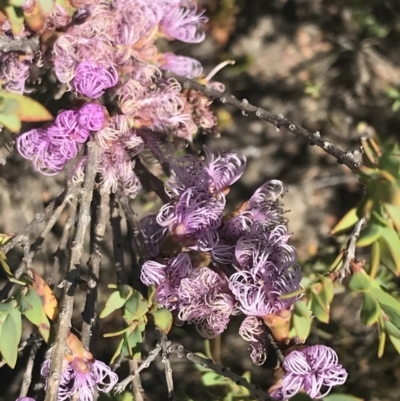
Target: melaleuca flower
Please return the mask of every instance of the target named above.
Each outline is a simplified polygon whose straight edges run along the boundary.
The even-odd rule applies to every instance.
[[[92,131],[97,131],[101,130],[104,126],[106,122],[106,115],[104,107],[97,103],[88,103],[83,106],[79,111],[77,117],[78,124],[85,129]]]
[[[72,83],[75,90],[80,93],[88,97],[95,99],[103,95],[106,89],[113,87],[118,83],[118,75],[116,69],[112,65],[108,68],[100,64],[97,64],[91,61],[86,61],[78,64],[75,70],[75,75]]]
[[[170,203],[163,206],[158,214],[157,221],[161,226],[170,228],[178,238],[189,237],[194,239],[198,239],[205,235],[207,231],[216,229],[220,226],[222,218],[222,214],[225,204],[225,197],[222,195],[217,198],[211,195],[209,191],[201,188],[192,187],[186,190],[175,204]]]
[[[239,152],[227,152],[215,155],[204,145],[205,156],[206,154],[205,163],[205,169],[212,180],[216,190],[220,192],[224,191],[241,177],[244,171],[246,164],[246,159],[244,155]]]
[[[56,145],[49,137],[46,129],[33,129],[18,137],[16,142],[19,153],[24,157],[32,161],[36,170],[45,175],[54,175],[62,171],[69,159],[64,155],[69,151]]]
[[[330,391],[333,386],[344,384],[347,378],[347,372],[338,362],[338,357],[335,351],[328,347],[323,345],[307,346],[305,349],[292,351],[285,357],[283,364],[285,375],[279,384],[281,386],[277,389],[272,391],[270,396],[280,401],[288,399],[292,397],[301,390],[305,391],[312,399],[319,399],[325,397]]]
[[[214,338],[225,330],[235,307],[235,301],[229,289],[227,280],[212,270],[206,267],[200,267],[193,271],[188,277],[181,280],[177,295],[181,303],[178,316],[180,320],[190,322],[195,324],[200,334],[207,338]]]
[[[189,2],[164,1],[159,4],[157,2],[157,7],[161,6],[162,14],[159,26],[159,30],[169,39],[177,39],[184,42],[193,43],[198,43],[203,41],[205,37],[205,33],[199,30],[200,25],[204,23],[208,20],[204,15],[204,12],[197,13],[197,8]]]
[[[280,299],[280,296],[294,292],[300,289],[301,271],[300,266],[296,264],[297,256],[293,248],[286,244],[287,239],[285,226],[279,226],[268,233],[263,233],[261,238],[253,239],[240,239],[236,245],[235,256],[240,270],[230,277],[230,287],[239,303],[239,310],[248,315],[263,317],[283,309],[288,309],[298,297]]]
[[[9,91],[15,93],[19,94],[23,94],[25,90],[25,86],[26,82],[29,77],[30,68],[32,64],[33,56],[31,55],[24,55],[23,58],[18,54],[14,52],[5,53],[0,51],[0,80],[4,82],[4,88]]]
[[[190,57],[178,56],[172,53],[163,53],[159,59],[159,63],[161,68],[172,72],[178,75],[186,77],[192,79],[199,77],[203,71],[203,67],[199,61]]]
[[[160,245],[165,236],[167,229],[162,227],[158,224],[156,219],[158,215],[151,214],[140,220],[140,226],[144,241],[148,252],[150,257],[154,257],[158,256],[160,249]]]
[[[146,286],[155,285],[157,289],[157,301],[163,306],[171,310],[177,309],[181,303],[181,299],[178,292],[181,281],[183,278],[187,277],[192,270],[192,263],[188,253],[179,253],[175,258],[165,259],[162,263],[155,261],[146,261],[143,265],[141,275],[141,280]]]
[[[250,342],[250,356],[254,364],[259,366],[263,364],[267,357],[267,328],[262,319],[254,316],[247,316],[243,321],[239,329],[239,335],[246,341]]]
[[[64,355],[58,392],[58,401],[65,401],[70,400],[75,393],[80,401],[93,401],[96,388],[99,392],[109,393],[118,381],[118,376],[104,363],[95,359],[89,351],[85,349],[79,339],[70,332],[67,339],[67,345],[69,352]],[[46,359],[41,366],[41,374],[47,381],[50,374],[51,359]]]

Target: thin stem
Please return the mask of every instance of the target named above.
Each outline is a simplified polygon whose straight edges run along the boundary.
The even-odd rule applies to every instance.
[[[45,401],[57,401],[58,390],[67,337],[69,332],[71,319],[73,311],[74,293],[79,270],[80,260],[82,256],[84,243],[85,233],[90,221],[90,207],[92,199],[98,160],[99,148],[95,141],[88,142],[88,158],[85,170],[85,177],[80,202],[80,207],[78,215],[77,227],[71,249],[71,255],[66,279],[64,283],[63,303],[59,317],[56,335],[57,340],[53,348],[51,358],[51,362],[46,394]]]
[[[141,364],[141,365],[122,381],[115,386],[114,389],[117,394],[122,393],[130,382],[131,382],[132,378],[139,376],[140,372],[145,369],[149,367],[152,362],[154,361],[161,351],[161,346],[162,345],[158,344],[155,349],[154,349],[150,352],[148,356]]]
[[[166,194],[164,184],[161,180],[149,171],[142,163],[138,158],[135,163],[134,170],[142,185],[147,191],[154,191],[164,203],[168,203],[170,200],[169,196]]]
[[[193,80],[170,73],[166,75],[177,79],[185,89],[193,89],[201,92],[211,99],[219,99],[222,103],[231,105],[237,108],[247,115],[252,113],[257,117],[270,123],[279,128],[284,127],[297,136],[303,137],[309,141],[311,145],[315,145],[321,148],[328,154],[336,158],[339,164],[345,164],[350,170],[354,171],[360,168],[362,163],[353,159],[353,152],[345,152],[331,142],[323,138],[319,132],[312,132],[297,124],[291,122],[282,115],[276,115],[266,110],[250,104],[246,99],[240,100],[229,94],[215,89],[210,85],[203,85]]]
[[[115,194],[110,194],[110,222],[112,227],[113,239],[113,245],[115,266],[115,270],[117,278],[117,283],[121,284],[126,282],[125,273],[125,268],[123,248],[123,239],[121,227],[121,217],[120,212],[119,205],[116,199]]]
[[[140,226],[136,216],[136,214],[129,204],[129,199],[127,195],[122,191],[118,189],[117,193],[120,203],[124,211],[128,224],[131,228],[136,252],[139,256],[139,262],[141,266],[148,258],[146,247],[142,236]]]
[[[62,266],[67,257],[67,248],[71,230],[74,226],[77,212],[77,199],[70,203],[69,208],[68,218],[64,226],[59,245],[54,255],[54,261],[53,265],[52,274],[50,278],[48,283],[50,287],[53,287],[54,283],[58,282]]]
[[[158,334],[159,338],[159,343],[161,344],[162,354],[162,361],[164,365],[164,368],[167,385],[168,391],[168,400],[172,401],[176,401],[176,398],[172,373],[173,373],[169,356],[169,348],[171,343],[168,339],[167,335],[161,331],[157,329]]]
[[[83,325],[81,335],[81,341],[85,348],[89,349],[93,326],[96,321],[97,313],[97,303],[98,287],[100,271],[101,261],[103,254],[102,247],[106,226],[106,221],[108,213],[108,195],[101,195],[96,190],[94,198],[96,202],[96,207],[93,207],[93,213],[91,235],[90,258],[88,264],[89,273],[87,294],[85,308],[82,315],[83,317]]]
[[[20,397],[26,397],[32,380],[32,374],[35,360],[37,352],[42,342],[41,336],[40,338],[37,333],[32,333],[28,341],[31,345],[30,353],[29,357],[23,377],[22,384],[20,392]]]
[[[139,374],[135,374],[135,375],[131,377],[131,379],[133,390],[134,400],[137,401],[143,401],[144,399],[143,394],[143,390],[141,382],[141,379]],[[138,361],[135,359],[131,360],[129,360],[129,366],[132,372],[133,371],[138,371],[139,368]]]
[[[169,347],[169,353],[175,353],[179,358],[185,357],[194,363],[198,364],[204,368],[210,369],[223,376],[229,378],[235,382],[235,384],[240,385],[248,389],[257,400],[268,401],[273,399],[257,385],[252,384],[248,382],[245,378],[236,374],[229,370],[229,368],[216,364],[210,359],[202,357],[196,354],[184,349],[183,345],[173,345]]]
[[[71,185],[66,189],[58,196],[41,212],[36,214],[33,220],[23,229],[18,232],[11,240],[7,242],[4,246],[0,247],[6,254],[18,243],[19,243],[22,237],[27,236],[41,224],[46,223],[52,218],[53,214],[57,212],[58,207],[63,204],[66,200],[79,191],[80,187],[76,185]]]
[[[346,248],[343,252],[344,254],[344,260],[341,268],[334,273],[338,277],[338,281],[341,282],[344,278],[350,274],[350,270],[351,262],[355,260],[356,244],[359,237],[362,229],[366,223],[366,220],[363,216],[356,224],[348,241]]]

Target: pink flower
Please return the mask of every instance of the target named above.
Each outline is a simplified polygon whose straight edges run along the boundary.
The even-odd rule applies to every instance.
[[[178,75],[184,76],[191,79],[199,77],[203,71],[203,67],[199,61],[190,57],[180,56],[176,55],[172,53],[163,53],[160,58],[160,64],[162,69],[170,71]]]
[[[296,350],[289,353],[285,358],[283,365],[285,371],[285,375],[281,382],[281,387],[270,394],[270,396],[280,401],[291,398],[302,389],[313,399],[319,399],[325,397],[330,391],[333,386],[344,384],[347,378],[347,372],[338,362],[338,357],[335,351],[328,347],[323,345],[310,346],[298,351]],[[323,387],[324,393],[320,394]]]
[[[114,66],[112,66],[108,69],[102,65],[94,63],[90,61],[86,61],[78,64],[75,71],[75,76],[73,80],[73,86],[76,91],[90,98],[96,99],[103,95],[106,89],[113,87],[118,83],[118,74]]]

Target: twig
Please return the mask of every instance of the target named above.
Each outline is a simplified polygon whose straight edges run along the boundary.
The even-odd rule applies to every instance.
[[[267,333],[267,339],[269,344],[272,348],[274,351],[281,366],[282,366],[283,363],[285,358],[281,350],[277,344],[275,339],[273,336],[271,331],[267,327],[268,332]]]
[[[79,191],[80,187],[76,185],[71,185],[66,189],[58,196],[41,212],[36,214],[34,218],[25,228],[21,230],[9,241],[5,245],[1,247],[3,251],[7,254],[16,244],[20,242],[21,238],[28,235],[38,226],[43,223],[47,223],[56,212],[58,207],[63,204],[66,200]]]
[[[132,376],[131,381],[132,383],[134,400],[137,401],[142,401],[144,400],[142,384],[141,383],[141,378],[139,374]],[[135,359],[131,360],[129,360],[129,366],[132,372],[133,371],[137,371],[139,368],[138,361]]]
[[[90,207],[93,195],[93,191],[98,161],[99,148],[95,141],[88,142],[88,159],[85,171],[85,176],[78,217],[77,226],[74,238],[71,248],[71,254],[67,276],[64,284],[63,301],[62,309],[59,316],[56,337],[57,340],[53,348],[51,358],[51,362],[46,394],[45,401],[57,401],[58,390],[65,350],[65,347],[70,325],[73,309],[74,294],[80,261],[83,251],[84,240],[87,227],[90,221]]]
[[[88,264],[89,271],[88,288],[85,306],[83,313],[83,325],[81,335],[81,340],[85,348],[90,348],[90,341],[92,333],[92,327],[96,320],[97,314],[96,312],[98,289],[101,261],[103,254],[101,246],[103,242],[106,226],[106,222],[108,211],[108,195],[101,195],[96,190],[94,200],[96,200],[96,205],[93,209],[91,236],[90,257]]]
[[[139,262],[141,266],[148,258],[146,247],[142,236],[140,226],[135,213],[131,207],[129,203],[129,199],[127,195],[122,191],[118,189],[117,193],[120,203],[124,211],[127,221],[128,225],[130,226],[132,230],[133,240],[136,248],[136,252],[139,256],[140,259]]]
[[[23,377],[22,384],[20,392],[20,397],[26,397],[32,380],[32,374],[35,360],[37,352],[42,342],[42,338],[37,335],[34,331],[29,338],[28,341],[31,345],[30,353],[26,368]]]
[[[114,389],[117,394],[122,393],[130,382],[131,382],[132,378],[139,376],[140,372],[145,369],[149,367],[152,362],[154,361],[161,351],[161,344],[158,344],[155,349],[152,350],[149,354],[147,358],[142,362],[140,366],[122,381],[115,386]]]
[[[356,224],[349,239],[345,250],[343,251],[344,255],[344,260],[342,265],[338,271],[334,272],[337,277],[340,283],[344,278],[350,274],[350,266],[352,261],[355,260],[356,243],[362,229],[366,223],[366,220],[363,216]]]
[[[61,266],[67,257],[67,248],[71,230],[74,227],[77,210],[77,199],[69,205],[69,215],[67,220],[64,226],[58,248],[54,254],[54,260],[52,274],[48,282],[49,286],[53,287],[54,283],[58,281],[58,276],[56,281],[56,275],[59,275],[61,271]]]
[[[148,191],[154,191],[164,203],[168,203],[170,200],[169,196],[166,194],[163,182],[146,168],[138,158],[135,163],[134,171],[138,177],[143,187]]]
[[[308,139],[311,145],[316,145],[335,158],[340,164],[344,164],[349,168],[354,171],[360,168],[362,163],[353,159],[353,152],[345,152],[329,141],[323,138],[319,132],[311,132],[299,125],[291,122],[282,115],[276,115],[266,110],[250,104],[246,99],[240,100],[229,94],[213,88],[209,85],[203,85],[195,81],[171,73],[166,75],[177,79],[185,89],[193,89],[203,93],[208,97],[212,99],[219,99],[222,103],[231,105],[237,108],[246,114],[254,114],[255,116],[272,124],[279,128],[284,127],[297,136],[300,136]]]
[[[18,280],[24,272],[25,273],[31,266],[32,259],[36,252],[40,250],[45,239],[50,232],[57,221],[66,204],[72,200],[77,194],[79,187],[76,187],[72,193],[64,198],[59,206],[55,208],[52,214],[49,215],[46,226],[40,235],[30,247],[29,244],[29,237],[28,233],[22,233],[23,230],[17,234],[19,236],[18,240],[21,244],[26,243],[23,247],[24,249],[24,257],[22,262],[19,267],[15,270],[14,275]],[[0,292],[0,299],[4,299],[7,297],[13,286],[13,282],[7,282]],[[55,199],[54,207],[57,203]],[[8,243],[3,247],[5,248],[9,243]],[[11,239],[14,240],[15,236]]]
[[[198,355],[189,351],[184,349],[183,345],[171,345],[169,348],[169,353],[174,353],[180,358],[185,357],[194,363],[198,364],[204,368],[210,369],[223,376],[229,378],[235,382],[235,384],[240,385],[248,389],[257,400],[268,401],[273,399],[257,385],[252,384],[248,382],[245,378],[234,373],[228,368],[220,365],[215,364],[211,359],[205,358]]]
[[[3,35],[0,38],[0,51],[7,52],[12,52],[10,51],[28,53],[33,53],[39,49],[39,41],[38,37],[28,38],[9,38]]]
[[[159,343],[161,344],[162,354],[162,361],[164,365],[164,368],[167,385],[168,391],[168,400],[172,401],[176,401],[176,398],[172,373],[172,369],[169,357],[169,348],[171,343],[168,339],[167,335],[161,331],[157,329],[157,331],[159,338]]]
[[[113,239],[113,246],[114,254],[115,268],[117,279],[117,283],[120,284],[126,282],[125,273],[124,257],[123,248],[123,240],[121,226],[121,217],[120,212],[119,205],[116,199],[115,194],[110,194],[110,222],[112,227]]]

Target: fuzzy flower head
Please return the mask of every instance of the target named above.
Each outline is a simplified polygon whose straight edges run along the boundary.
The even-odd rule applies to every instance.
[[[319,399],[325,397],[330,391],[333,386],[344,384],[347,378],[347,372],[338,362],[338,357],[335,351],[328,347],[323,345],[313,345],[305,348],[299,351],[297,350],[290,352],[285,358],[283,365],[285,375],[280,383],[281,387],[271,392],[270,396],[277,400],[281,401],[292,398],[299,391],[303,390],[313,399]]]
[[[104,107],[97,103],[87,103],[80,109],[78,113],[77,118],[78,123],[81,127],[90,131],[97,131],[101,130],[104,126],[106,122],[106,113]]]
[[[30,397],[21,397],[15,400],[16,401],[35,401],[35,399]]]
[[[97,64],[91,61],[84,61],[86,62],[79,63],[75,70],[75,76],[73,80],[73,88],[79,93],[92,99],[96,99],[103,95],[106,89],[113,87],[118,83],[118,75],[114,66],[112,66],[108,69],[104,66],[100,64]]]
[[[96,389],[101,392],[108,393],[114,387],[118,380],[118,376],[107,365],[100,361],[94,359],[93,355],[84,348],[80,340],[70,332],[67,339],[67,345],[69,352],[64,356],[58,394],[58,401],[67,401],[76,393],[80,401],[93,401]],[[41,369],[41,374],[47,381],[50,374],[51,359],[48,359],[43,362]]]
[[[178,295],[181,302],[180,310],[178,316],[180,320],[195,323],[200,334],[206,338],[214,338],[226,329],[235,306],[235,301],[228,287],[227,280],[212,270],[206,267],[200,267],[192,272],[187,278],[182,279],[178,291]]]

